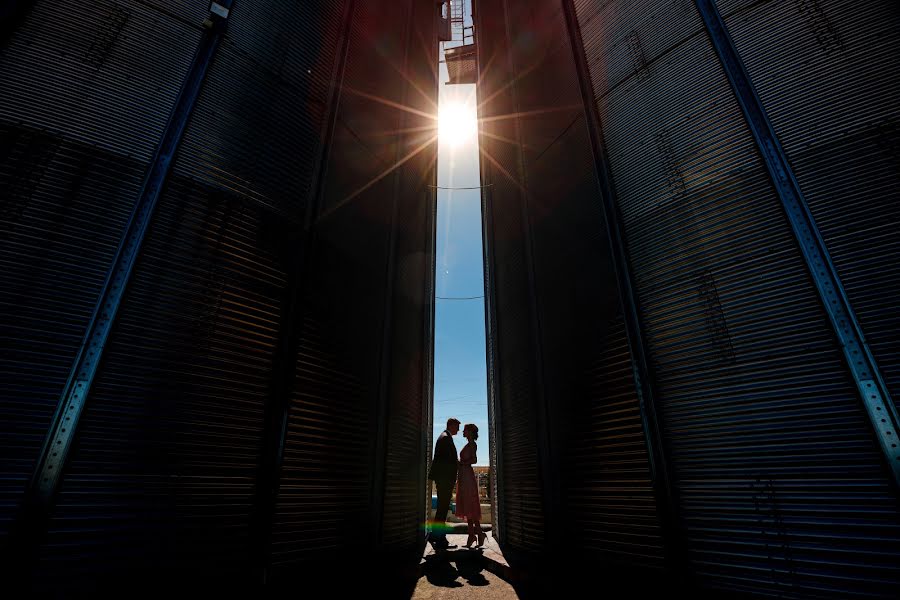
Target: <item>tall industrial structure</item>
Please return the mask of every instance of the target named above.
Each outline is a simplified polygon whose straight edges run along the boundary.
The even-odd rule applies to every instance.
[[[342,584],[382,585],[355,573],[373,561],[389,579],[421,556],[431,418],[438,39],[451,38],[455,4],[433,0],[365,1],[15,0],[2,5],[0,35],[0,525],[7,584],[60,595],[136,582],[229,586],[290,585],[343,568]],[[481,136],[494,532],[522,581],[557,591],[589,581],[598,595],[613,584],[790,597],[895,597],[900,581],[900,459],[897,406],[900,389],[899,243],[900,10],[894,2],[829,0],[475,0],[474,41],[453,53],[459,82],[477,76]]]
[[[500,534],[507,555],[564,556],[573,573],[577,556],[597,586],[619,580],[633,587],[679,583],[696,588],[783,597],[892,597],[900,584],[900,461],[896,402],[900,395],[900,322],[895,311],[900,288],[898,120],[900,112],[900,11],[894,2],[644,0],[639,2],[482,0],[475,11],[489,306],[491,401]]]
[[[66,5],[40,0],[14,3],[0,55],[0,225],[2,365],[0,534],[16,565],[14,582],[39,589],[92,587],[122,580],[161,582],[182,579],[228,585],[284,579],[330,562],[343,551],[420,552],[425,463],[408,457],[427,454],[430,400],[433,231],[437,81],[437,13],[431,2],[249,2],[85,0]],[[394,507],[382,521],[382,502]]]

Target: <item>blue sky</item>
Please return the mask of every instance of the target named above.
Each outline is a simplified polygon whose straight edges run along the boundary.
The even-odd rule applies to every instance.
[[[434,440],[444,430],[447,418],[454,416],[463,423],[474,423],[479,427],[478,465],[488,465],[488,434],[486,380],[484,304],[480,199],[480,190],[438,190],[436,281],[434,419]],[[479,185],[477,138],[474,134],[475,102],[475,85],[445,85],[447,74],[445,66],[441,64],[440,108],[454,107],[451,130],[457,133],[463,130],[471,134],[460,140],[457,135],[445,136],[447,123],[442,123],[438,154],[438,187],[475,187]],[[465,443],[460,433],[454,440],[459,451]],[[478,296],[470,300],[443,300],[442,297],[465,298]]]

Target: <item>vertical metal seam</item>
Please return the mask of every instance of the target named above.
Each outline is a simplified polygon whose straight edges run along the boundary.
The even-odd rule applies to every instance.
[[[517,90],[518,77],[513,76],[509,86],[513,112],[513,122],[516,129],[516,148],[518,168],[521,185],[520,192],[522,225],[525,244],[525,258],[529,289],[529,308],[532,324],[532,337],[536,379],[535,386],[536,396],[534,403],[539,421],[536,425],[536,431],[539,454],[538,461],[541,473],[539,477],[541,483],[544,520],[544,540],[551,548],[555,548],[553,541],[557,534],[556,528],[551,526],[557,511],[558,486],[554,474],[550,436],[550,413],[547,400],[545,372],[542,347],[542,332],[535,269],[534,247],[529,209],[527,176],[522,149],[522,137]],[[510,30],[508,1],[504,1],[504,23],[508,42]],[[511,69],[516,69],[513,61],[511,44],[507,42],[507,54]]]
[[[181,140],[196,103],[209,66],[221,40],[228,18],[211,12],[204,32],[149,168],[143,185],[124,233],[61,396],[28,489],[26,502],[35,502],[44,512],[51,505],[61,477],[82,412],[128,283]],[[227,15],[232,4],[231,0],[222,0],[220,5]]]
[[[312,250],[315,239],[314,222],[324,194],[328,160],[336,124],[344,71],[349,47],[350,31],[357,0],[347,0],[341,19],[341,31],[333,63],[326,115],[321,127],[320,137],[322,144],[313,169],[312,184],[305,209],[297,246],[299,253],[293,266],[292,280],[284,306],[281,339],[273,362],[272,391],[266,417],[263,444],[263,455],[256,484],[256,530],[255,552],[263,583],[267,581],[270,564],[274,522],[280,488],[297,357],[303,330],[302,296],[305,290],[305,279],[309,272]],[[293,242],[288,251],[294,248]]]
[[[716,6],[714,0],[696,0],[696,5],[703,19],[707,32],[745,117],[792,229],[846,362],[896,485],[900,485],[900,418],[875,360],[865,340],[861,326],[850,303],[817,225],[800,188],[786,155]]]
[[[589,69],[573,0],[562,0],[563,7],[581,94],[601,199],[601,206],[607,232],[607,237],[618,285],[620,305],[623,313],[635,385],[648,455],[651,479],[660,516],[666,565],[670,572],[677,578],[687,582],[691,581],[691,572],[687,558],[687,542],[678,513],[677,495],[671,481],[671,470],[655,398],[653,373],[647,359],[639,308],[634,289],[627,248],[617,208],[610,166],[603,142],[601,124],[591,84]]]

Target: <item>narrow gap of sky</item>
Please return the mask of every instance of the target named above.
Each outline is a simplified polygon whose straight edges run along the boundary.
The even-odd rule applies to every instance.
[[[454,417],[465,423],[475,423],[479,430],[477,465],[489,465],[485,341],[484,289],[480,190],[475,89],[475,85],[445,85],[449,77],[440,51],[440,66],[438,168],[438,187],[472,187],[476,190],[438,190],[436,277],[434,418],[434,440],[445,429],[447,418]],[[471,5],[466,1],[466,24],[471,26]],[[461,430],[455,442],[459,451],[465,443]],[[453,47],[462,42],[445,42],[442,46]]]

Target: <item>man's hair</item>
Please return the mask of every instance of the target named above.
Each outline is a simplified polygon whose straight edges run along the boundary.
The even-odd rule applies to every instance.
[[[461,423],[458,419],[454,418],[449,418],[447,422],[447,429],[451,428],[453,424],[456,424],[458,427]]]

